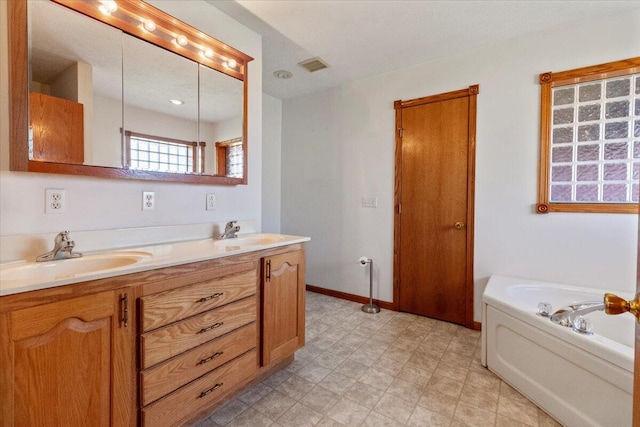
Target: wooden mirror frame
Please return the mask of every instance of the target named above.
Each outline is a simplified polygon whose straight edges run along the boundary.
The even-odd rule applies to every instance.
[[[128,34],[240,80],[244,83],[242,132],[244,156],[244,174],[242,179],[216,175],[187,174],[134,170],[121,168],[36,161],[30,160],[28,155],[29,125],[28,38],[27,0],[13,0],[8,2],[9,74],[10,171],[33,172],[127,179],[177,182],[212,185],[246,185],[248,181],[247,112],[248,88],[248,64],[253,58],[211,37],[141,0],[126,2],[127,10],[135,12],[138,16],[152,18],[158,24],[173,30],[177,34],[187,34],[190,40],[195,40],[204,46],[211,46],[218,57],[236,60],[236,70],[225,67],[221,60],[215,61],[202,58],[196,51],[180,48],[166,39],[144,30],[138,26],[112,16],[100,13],[97,8],[76,0],[50,0],[116,28]]]

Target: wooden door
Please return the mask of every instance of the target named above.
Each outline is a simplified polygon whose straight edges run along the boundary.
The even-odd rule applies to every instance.
[[[395,266],[394,270],[396,301],[400,310],[469,326],[473,326],[473,212],[475,137],[475,105],[478,86],[473,86],[468,89],[414,100],[396,102],[398,133],[396,164]]]
[[[17,426],[120,426],[131,425],[135,420],[133,412],[135,397],[132,392],[134,375],[133,362],[133,326],[122,324],[121,293],[111,291],[27,308],[3,314],[1,322],[6,324],[1,328],[9,334],[7,346],[12,358],[9,362],[3,360],[3,367],[10,378],[2,393],[2,399],[12,401],[11,410],[3,414],[3,424]]]
[[[305,313],[305,262],[304,251],[295,251],[263,259],[263,277],[262,296],[263,300],[262,313],[263,318],[262,345],[262,365],[266,366],[292,354],[296,350],[304,345]]]

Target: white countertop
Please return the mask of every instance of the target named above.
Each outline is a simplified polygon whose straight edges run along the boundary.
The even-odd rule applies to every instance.
[[[48,288],[75,283],[117,276],[155,269],[218,258],[310,241],[310,237],[275,234],[254,233],[256,234],[239,234],[237,239],[227,239],[223,240],[205,239],[135,247],[124,249],[87,253],[81,258],[36,263],[35,260],[24,260],[0,264],[0,296]],[[125,260],[129,264],[117,266],[112,268],[75,272],[75,267],[80,266],[80,270],[99,264],[103,261],[107,262]]]

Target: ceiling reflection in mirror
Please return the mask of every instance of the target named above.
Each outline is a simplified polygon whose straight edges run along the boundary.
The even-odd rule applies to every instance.
[[[122,167],[119,130],[122,124],[122,33],[118,30],[95,21],[52,2],[38,1],[29,3],[30,116],[29,151],[31,160]],[[115,135],[104,130],[115,126]]]
[[[70,165],[98,166],[134,171],[208,175],[244,179],[246,165],[245,116],[245,83],[242,79],[247,63],[235,65],[226,56],[225,50],[217,50],[211,65],[221,69],[228,69],[236,78],[198,63],[212,61],[206,54],[214,51],[203,50],[197,62],[130,35],[103,23],[50,1],[29,1],[28,5],[29,53],[29,160]],[[185,56],[195,59],[194,54],[186,52]],[[182,48],[174,43],[178,51]]]

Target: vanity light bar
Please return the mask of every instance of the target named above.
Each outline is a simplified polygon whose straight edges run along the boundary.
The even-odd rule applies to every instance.
[[[241,80],[244,81],[246,64],[253,59],[247,55],[209,36],[143,1],[123,0],[118,1],[112,0],[50,0],[115,27],[126,33],[160,46],[177,54]]]

